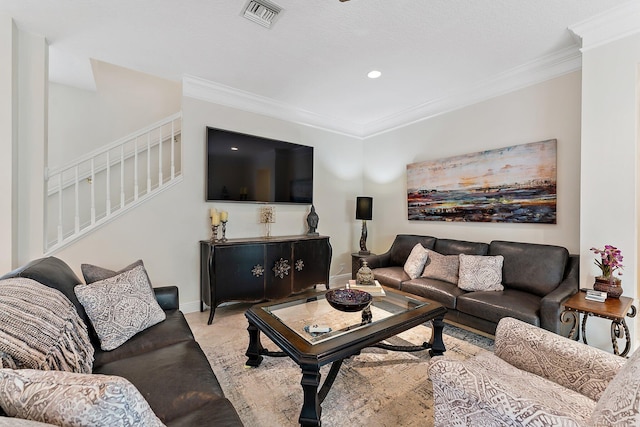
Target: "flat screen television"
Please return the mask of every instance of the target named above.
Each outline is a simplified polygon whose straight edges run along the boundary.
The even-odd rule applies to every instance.
[[[207,174],[206,197],[207,201],[227,201],[242,202],[311,204],[313,199],[313,147],[214,128],[207,126]]]

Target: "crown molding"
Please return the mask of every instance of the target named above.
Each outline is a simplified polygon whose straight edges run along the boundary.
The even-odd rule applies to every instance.
[[[581,55],[577,46],[573,46],[503,72],[491,78],[460,89],[442,98],[430,101],[374,122],[368,123],[365,128],[366,137],[370,137],[442,114],[452,111],[536,84],[581,69]]]
[[[640,32],[640,2],[633,0],[608,10],[600,14],[583,21],[570,26],[569,30],[582,40],[582,44],[581,53],[586,51]]]
[[[291,105],[269,98],[265,97],[190,75],[183,75],[183,95],[189,97],[238,109],[316,128],[353,137],[359,138],[362,133],[361,126],[348,121],[321,115],[297,108]]]
[[[197,99],[316,128],[360,139],[364,139],[399,128],[448,112],[579,70],[581,66],[581,55],[576,45],[568,48],[514,68],[491,78],[458,90],[448,96],[427,102],[375,121],[362,124],[326,116],[299,109],[294,106],[272,99],[237,89],[194,76],[183,75],[183,95]]]

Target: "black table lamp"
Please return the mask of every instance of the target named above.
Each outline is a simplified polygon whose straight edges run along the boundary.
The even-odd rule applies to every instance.
[[[367,230],[366,225],[366,221],[372,219],[372,207],[373,201],[372,197],[357,197],[356,208],[356,219],[362,220],[362,232],[360,240],[360,255],[367,255],[371,252],[366,248]]]

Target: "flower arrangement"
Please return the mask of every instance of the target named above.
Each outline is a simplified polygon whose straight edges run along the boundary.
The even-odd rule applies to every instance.
[[[604,249],[600,249],[592,247],[590,250],[594,252],[595,254],[600,255],[600,260],[596,259],[594,263],[599,267],[602,273],[602,276],[610,281],[614,281],[613,275],[616,270],[620,270],[624,267],[622,263],[623,259],[621,251],[617,248],[611,245],[605,245]],[[618,276],[622,275],[622,271],[618,271]]]

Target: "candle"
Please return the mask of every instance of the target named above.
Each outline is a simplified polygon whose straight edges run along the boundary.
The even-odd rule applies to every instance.
[[[228,212],[226,211],[221,211],[220,214],[220,220],[223,222],[227,222],[228,220]]]
[[[213,218],[213,217],[217,212],[216,208],[211,208],[210,211],[210,217]]]
[[[220,223],[220,214],[216,212],[212,214],[211,219],[211,224],[215,226],[219,225]]]

